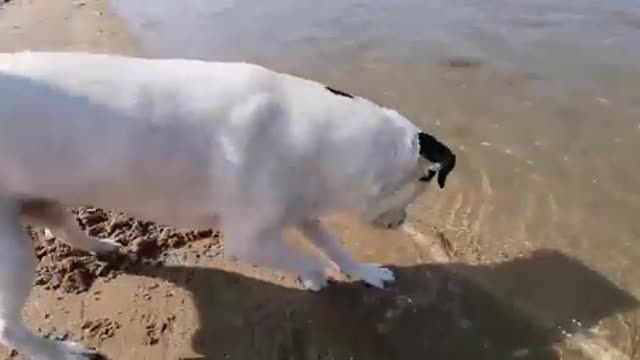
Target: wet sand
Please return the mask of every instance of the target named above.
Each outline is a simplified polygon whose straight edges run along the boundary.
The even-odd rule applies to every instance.
[[[472,167],[466,164],[445,192],[428,193],[412,212],[410,228],[395,232],[371,230],[337,218],[331,226],[358,259],[391,265],[397,272],[399,284],[388,290],[367,289],[356,283],[339,284],[317,294],[302,291],[291,277],[227,260],[220,255],[224,235],[211,231],[188,235],[118,215],[83,209],[76,215],[88,232],[118,237],[127,246],[131,255],[116,259],[96,259],[86,254],[74,253],[33,233],[40,245],[39,279],[25,312],[30,327],[50,336],[71,338],[101,349],[110,359],[512,359],[626,359],[639,357],[637,300],[607,277],[562,251],[542,249],[525,241],[504,241],[499,228],[492,233],[485,228],[473,234],[473,221],[464,223],[464,208],[484,204],[482,194],[490,194],[503,184],[480,182],[482,192],[471,192],[469,183],[462,180]],[[68,2],[60,0],[39,1],[15,0],[0,6],[0,52],[27,49],[50,50],[81,50],[142,55],[142,48],[102,0]],[[441,64],[459,71],[475,66],[473,61],[454,59]],[[500,198],[487,197],[487,206],[500,207]],[[0,357],[9,358],[9,350],[0,349]]]

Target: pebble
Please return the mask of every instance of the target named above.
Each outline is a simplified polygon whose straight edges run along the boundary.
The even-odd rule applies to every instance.
[[[376,326],[376,328],[377,332],[381,334],[385,334],[389,333],[391,329],[389,324],[383,323],[378,323]]]
[[[515,358],[520,358],[525,357],[529,355],[529,350],[525,348],[521,348],[523,349],[518,349],[514,351],[513,350],[512,356]]]
[[[463,329],[470,329],[472,326],[472,322],[466,319],[461,319],[460,322],[460,327]]]
[[[390,309],[385,312],[385,318],[388,319],[392,319],[396,318],[403,313],[402,312],[400,309]]]
[[[450,67],[455,68],[466,68],[477,67],[481,65],[482,65],[482,61],[479,59],[475,59],[463,57],[450,57],[452,58],[445,59],[444,64]]]
[[[411,298],[407,296],[401,295],[400,295],[396,297],[396,304],[399,308],[403,308],[408,306],[412,304],[413,302]]]

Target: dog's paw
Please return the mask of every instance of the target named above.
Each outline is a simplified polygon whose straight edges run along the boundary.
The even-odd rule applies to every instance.
[[[317,292],[323,289],[327,284],[328,283],[326,279],[321,280],[313,279],[301,279],[302,286],[307,290],[314,292]]]
[[[90,349],[78,343],[73,342],[69,341],[59,342],[58,345],[60,348],[61,356],[54,359],[63,360],[93,360],[106,359],[106,357],[98,352]]]
[[[316,274],[310,274],[303,276],[299,276],[299,280],[303,287],[307,290],[315,292],[322,290],[328,283],[328,278],[321,273]]]
[[[386,284],[395,282],[395,274],[389,269],[373,264],[359,264],[355,270],[350,272],[347,274],[350,278],[355,279],[359,279],[372,286],[379,288],[384,288]]]
[[[55,237],[51,231],[47,228],[44,229],[43,239],[47,240],[51,240],[56,238]]]
[[[102,255],[119,252],[123,247],[118,243],[113,240],[109,239],[105,239],[94,237],[90,237],[91,243],[90,251],[98,255]]]

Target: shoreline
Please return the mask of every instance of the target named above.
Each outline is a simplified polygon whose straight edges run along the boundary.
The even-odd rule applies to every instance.
[[[440,249],[437,237],[421,249],[417,259],[412,249],[403,249],[412,241],[421,240],[424,232],[431,239],[432,234],[421,228],[408,236],[400,234],[386,235],[343,226],[339,233],[354,253],[363,259],[373,255],[386,261],[400,264],[401,289],[385,293],[339,288],[334,292],[365,298],[365,303],[325,304],[321,301],[332,295],[312,300],[303,292],[297,291],[291,281],[245,265],[232,263],[220,257],[218,245],[188,244],[183,248],[170,251],[167,263],[175,274],[164,271],[140,270],[124,274],[112,280],[100,280],[87,292],[77,295],[45,290],[41,288],[34,289],[25,312],[28,325],[43,334],[63,335],[97,348],[116,359],[201,359],[221,356],[221,348],[247,356],[252,350],[277,351],[280,355],[304,357],[297,342],[301,336],[313,346],[315,341],[335,350],[369,355],[373,359],[384,358],[377,345],[366,346],[348,341],[344,336],[368,335],[358,340],[378,341],[394,355],[432,355],[437,358],[439,348],[413,343],[410,335],[431,335],[435,341],[464,338],[468,332],[455,328],[455,321],[470,321],[432,305],[430,289],[421,289],[428,281],[448,283],[453,277],[472,293],[489,293],[499,299],[495,291],[483,291],[481,277],[454,275],[470,270],[493,271],[490,266],[466,266],[462,272],[457,270],[459,259],[448,259],[446,252]],[[138,55],[143,53],[141,44],[130,34],[125,23],[114,14],[105,0],[13,0],[0,4],[0,51],[41,50],[59,51],[70,50]],[[503,304],[482,298],[479,319],[492,311],[505,316],[506,327],[525,328],[536,327],[528,322],[512,319]],[[483,339],[466,339],[470,355],[480,352]],[[317,334],[313,327],[305,327],[305,316],[315,321],[317,328],[336,334]],[[269,344],[272,328],[285,339],[276,339],[284,350]],[[485,335],[500,344],[503,333],[490,328]],[[243,328],[252,325],[263,328],[266,334],[256,335]],[[225,345],[220,336],[223,326],[227,327],[231,344]],[[536,349],[519,347],[512,354],[536,354]],[[333,311],[342,315],[344,322],[332,320],[329,314]],[[420,326],[411,320],[411,316],[430,322]],[[250,338],[254,342],[247,350],[239,348]],[[5,349],[0,347],[0,358],[7,358]],[[378,319],[378,314],[391,314],[389,318]],[[458,293],[443,291],[447,296],[456,297]],[[474,300],[461,299],[461,303],[474,304]],[[315,304],[317,309],[306,309],[307,303]],[[561,346],[536,339],[550,347]],[[357,315],[363,308],[371,314]],[[573,347],[584,347],[588,340]],[[615,354],[610,359],[625,359]],[[405,303],[409,295],[412,306]],[[359,243],[371,242],[363,248]],[[206,355],[199,358],[194,352]],[[435,330],[445,333],[441,337]],[[245,298],[254,295],[255,300]]]

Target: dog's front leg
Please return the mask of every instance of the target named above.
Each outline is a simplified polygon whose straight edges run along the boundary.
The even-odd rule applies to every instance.
[[[360,279],[369,284],[382,289],[386,283],[395,281],[395,274],[389,269],[372,264],[362,264],[354,260],[349,253],[345,250],[334,236],[317,220],[304,220],[299,224],[298,228],[305,236],[311,240],[313,244],[325,252],[325,253],[340,269],[345,274],[353,278]]]
[[[283,242],[281,227],[271,227],[253,226],[247,223],[239,224],[233,224],[225,223],[225,238],[224,251],[226,255],[237,260],[297,275],[305,288],[316,292],[327,285],[327,278],[324,264],[320,258],[300,253],[296,251]]]

